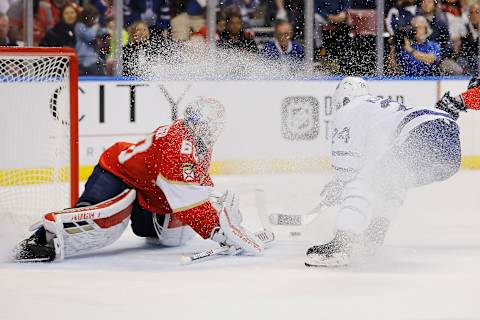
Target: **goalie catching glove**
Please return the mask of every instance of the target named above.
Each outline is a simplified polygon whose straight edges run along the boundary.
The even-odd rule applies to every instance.
[[[239,197],[228,191],[225,192],[225,193],[217,203],[221,206],[218,211],[220,227],[213,230],[210,239],[218,243],[222,246],[227,246],[231,248],[231,253],[236,254],[238,249],[240,249],[242,253],[250,255],[258,255],[262,253],[264,249],[264,243],[257,237],[247,230],[242,225],[242,217],[239,208]]]

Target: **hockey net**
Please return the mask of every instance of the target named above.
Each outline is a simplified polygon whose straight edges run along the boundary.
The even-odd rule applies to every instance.
[[[72,49],[48,48],[0,48],[0,142],[2,149],[0,156],[0,218],[13,219],[16,224],[27,225],[36,221],[43,213],[69,207],[77,200],[78,192],[78,76],[76,55]]]

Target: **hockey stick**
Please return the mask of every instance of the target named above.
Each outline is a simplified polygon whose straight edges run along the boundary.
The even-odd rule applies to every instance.
[[[300,226],[310,224],[315,219],[317,215],[323,213],[325,208],[328,207],[323,201],[321,202],[315,207],[306,213],[304,214],[289,214],[273,213],[268,216],[266,205],[264,190],[262,189],[255,189],[255,198],[257,210],[258,213],[263,226],[264,226],[265,230],[272,232],[272,225],[296,226]]]
[[[237,249],[228,246],[224,246],[218,248],[206,250],[189,256],[181,256],[181,264],[191,264],[197,262],[207,261],[209,260],[227,255],[238,255],[242,253],[242,249],[237,248]],[[274,241],[274,234],[265,230],[259,232],[255,232],[254,235],[258,238],[267,246]]]
[[[304,214],[288,214],[274,213],[269,215],[269,220],[271,224],[275,225],[279,225],[298,226],[307,225],[314,221],[316,217],[324,212],[326,207],[328,207],[324,202],[320,202],[318,205],[306,213]]]
[[[271,221],[269,219],[266,206],[265,194],[263,189],[256,189],[255,192],[255,201],[257,209],[257,212],[260,219],[260,221],[264,229],[268,231],[273,233]]]
[[[222,246],[224,247],[221,247],[204,251],[188,256],[182,256],[181,259],[181,263],[184,264],[190,264],[196,262],[205,261],[210,260],[214,258],[219,257],[228,253],[232,250],[232,248],[227,246]],[[234,253],[235,255],[240,253],[242,249],[236,249]]]

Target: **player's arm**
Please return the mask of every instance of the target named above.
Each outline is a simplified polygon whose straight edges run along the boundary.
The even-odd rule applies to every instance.
[[[475,77],[470,80],[468,87],[468,90],[464,92],[457,96],[451,96],[449,92],[446,92],[442,97],[436,104],[435,107],[439,109],[449,113],[455,120],[457,120],[461,111],[466,112],[468,109],[473,110],[480,110],[480,78],[475,78]]]

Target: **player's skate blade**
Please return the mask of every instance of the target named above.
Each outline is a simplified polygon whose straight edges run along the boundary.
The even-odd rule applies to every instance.
[[[338,252],[330,255],[318,254],[308,254],[305,261],[305,266],[310,267],[340,267],[349,265],[350,261],[350,256],[346,253]]]
[[[55,249],[52,247],[46,245],[42,245],[38,243],[35,235],[24,240],[18,244],[14,251],[14,260],[18,262],[49,262],[55,260]]]

